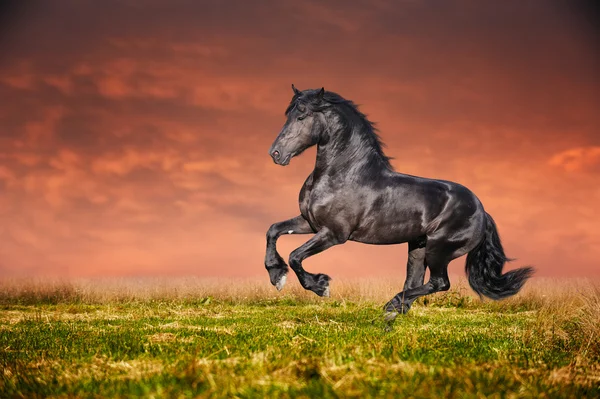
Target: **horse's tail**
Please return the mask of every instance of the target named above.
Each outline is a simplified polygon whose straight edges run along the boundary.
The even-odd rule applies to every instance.
[[[505,263],[511,260],[505,256],[497,230],[495,223],[491,216],[486,213],[486,223],[485,236],[475,249],[468,253],[465,267],[469,283],[473,290],[479,294],[490,298],[496,300],[502,299],[516,294],[520,290],[527,279],[530,278],[534,271],[533,267],[526,267],[510,271],[502,275],[502,270]]]

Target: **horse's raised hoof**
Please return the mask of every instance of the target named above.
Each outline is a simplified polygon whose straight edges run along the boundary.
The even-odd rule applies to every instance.
[[[286,283],[287,279],[287,274],[282,275],[284,276],[279,277],[281,278],[276,282],[275,286],[278,291],[281,291],[284,287]]]
[[[329,281],[332,279],[328,275],[324,274],[318,274],[314,276],[314,286],[309,288],[318,295],[322,297],[330,297],[330,292]]]
[[[269,273],[271,284],[276,287],[277,291],[281,291],[285,285],[287,278],[287,272],[288,274],[287,268],[269,268],[267,269]]]

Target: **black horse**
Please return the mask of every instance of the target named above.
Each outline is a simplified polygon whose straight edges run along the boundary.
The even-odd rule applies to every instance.
[[[354,103],[324,89],[298,91],[292,84],[294,95],[285,113],[288,119],[268,152],[276,164],[287,166],[291,159],[313,145],[317,145],[316,165],[301,190],[299,197],[300,216],[274,224],[268,229],[265,263],[272,284],[279,290],[283,289],[289,268],[276,250],[276,240],[283,234],[315,234],[311,239],[290,254],[289,263],[303,287],[321,296],[329,296],[329,275],[308,273],[301,265],[304,259],[348,240],[369,244],[396,244],[408,242],[409,249],[406,281],[403,290],[385,305],[385,311],[407,313],[413,301],[419,297],[451,288],[446,269],[450,261],[467,253],[466,271],[470,285],[478,294],[494,299],[500,299],[516,294],[534,271],[529,266],[502,274],[503,265],[507,262],[493,218],[485,211],[478,198],[466,187],[450,181],[428,179],[395,172],[382,150],[382,144],[372,124],[357,108]],[[429,266],[430,280],[424,284],[425,271]]]

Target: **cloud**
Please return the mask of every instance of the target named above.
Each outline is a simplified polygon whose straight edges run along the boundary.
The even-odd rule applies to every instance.
[[[173,150],[162,151],[142,150],[132,148],[104,155],[95,159],[92,163],[91,168],[94,173],[99,174],[115,174],[121,176],[128,174],[135,169],[140,167],[167,171],[171,170],[177,165],[181,163],[181,159],[179,154]]]
[[[578,147],[565,150],[553,155],[548,162],[550,165],[562,168],[568,172],[574,172],[594,170],[599,170],[600,164],[600,146],[590,146],[588,147]]]

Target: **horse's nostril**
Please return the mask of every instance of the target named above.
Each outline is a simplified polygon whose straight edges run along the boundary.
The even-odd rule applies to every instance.
[[[276,160],[278,160],[280,158],[280,154],[279,151],[275,150],[274,152],[273,150],[272,157]]]

